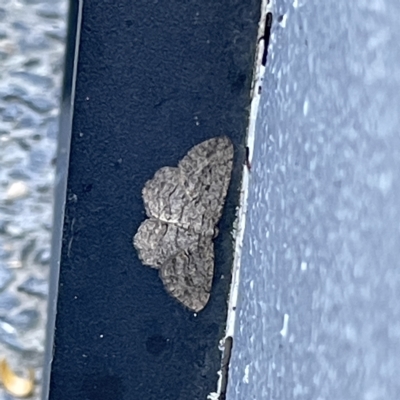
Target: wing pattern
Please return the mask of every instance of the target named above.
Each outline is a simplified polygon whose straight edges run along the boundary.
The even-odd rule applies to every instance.
[[[133,239],[133,243],[143,264],[158,269],[160,277],[168,293],[188,308],[197,312],[203,309],[209,300],[212,283],[214,266],[214,254],[213,239],[215,235],[215,227],[221,216],[230,181],[233,161],[233,145],[228,137],[224,136],[208,140],[193,147],[179,163],[177,167],[164,167],[158,170],[152,179],[146,182],[142,192],[146,213],[149,218],[143,221]]]

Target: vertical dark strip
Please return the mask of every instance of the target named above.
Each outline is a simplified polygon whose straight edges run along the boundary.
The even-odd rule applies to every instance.
[[[68,175],[67,192],[59,192],[57,201],[65,206],[64,214],[59,209],[56,218],[64,215],[53,358],[49,399],[111,399],[182,400],[205,399],[216,387],[221,360],[218,344],[224,333],[233,251],[231,231],[238,205],[248,108],[260,5],[258,0],[243,3],[232,0],[214,1],[136,1],[86,0],[83,7],[76,80],[68,171],[62,171],[60,177]],[[141,195],[143,184],[161,167],[176,164],[192,146],[206,139],[224,134],[229,136],[235,145],[235,161],[231,184],[215,244],[215,269],[212,293],[207,307],[195,316],[166,293],[156,271],[141,264],[132,245],[132,237],[145,216]],[[63,109],[64,121],[70,121],[70,114]],[[64,104],[73,102],[64,95]]]

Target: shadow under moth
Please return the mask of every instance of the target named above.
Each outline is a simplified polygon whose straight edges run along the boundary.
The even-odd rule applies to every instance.
[[[209,300],[214,270],[214,251],[213,240],[218,234],[216,226],[221,216],[230,181],[233,161],[233,145],[228,137],[224,136],[210,139],[191,148],[176,167],[163,167],[156,172],[153,178],[147,181],[142,191],[143,200],[148,219],[142,222],[133,239],[133,244],[143,264],[158,269],[160,277],[168,293],[192,311],[201,311]]]

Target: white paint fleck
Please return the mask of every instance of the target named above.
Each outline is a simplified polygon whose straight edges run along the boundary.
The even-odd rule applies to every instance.
[[[309,103],[308,99],[305,99],[304,103],[303,104],[303,115],[306,116],[308,115],[309,109]]]
[[[287,18],[287,14],[284,14],[282,17],[282,19],[279,23],[282,28],[286,28]]]
[[[283,322],[283,326],[280,332],[281,336],[285,338],[287,336],[288,330],[289,315],[285,313],[284,316]]]
[[[307,262],[303,262],[305,261],[301,262],[301,271],[306,271],[308,267],[308,266]]]
[[[243,383],[248,384],[249,382],[249,374],[250,364],[247,364],[244,370]]]

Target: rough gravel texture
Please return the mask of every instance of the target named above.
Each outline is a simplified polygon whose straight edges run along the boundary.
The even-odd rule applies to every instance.
[[[67,1],[13,0],[2,0],[0,7],[0,217],[0,357],[5,356],[17,372],[24,372],[29,367],[34,367],[38,384],[33,399],[39,399],[46,316],[47,279],[49,270],[53,191],[54,163],[58,126],[59,101],[64,53]],[[0,399],[12,399],[0,389]]]

